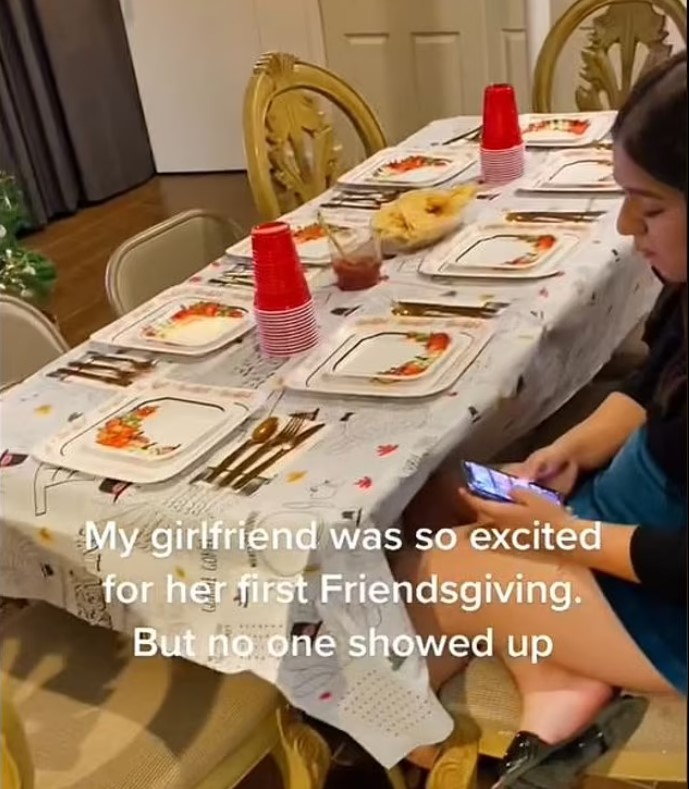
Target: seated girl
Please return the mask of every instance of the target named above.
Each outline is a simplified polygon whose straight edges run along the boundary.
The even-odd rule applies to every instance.
[[[580,532],[601,521],[601,549],[517,554],[501,551],[472,551],[465,528],[458,551],[405,552],[394,567],[397,577],[418,582],[434,575],[440,580],[484,580],[487,573],[506,584],[520,572],[526,580],[569,581],[578,604],[561,613],[545,605],[489,604],[470,614],[456,605],[411,605],[409,614],[421,635],[479,635],[492,627],[496,645],[512,674],[523,699],[520,729],[501,764],[499,787],[547,787],[567,789],[586,768],[608,750],[622,746],[642,719],[647,704],[643,698],[619,694],[620,687],[638,694],[687,694],[687,505],[686,500],[687,446],[687,60],[683,51],[640,80],[616,120],[613,130],[614,173],[625,195],[618,219],[619,233],[630,237],[665,286],[645,331],[650,350],[645,366],[623,387],[610,395],[590,417],[526,460],[515,473],[566,494],[567,506],[561,507],[532,492],[514,493],[514,503],[490,503],[453,488],[453,476],[437,477],[415,503],[415,512],[423,511],[424,498],[434,506],[436,525],[457,525],[468,508],[472,518],[500,529],[533,528],[535,521]],[[551,658],[534,664],[505,655],[508,636],[550,635],[555,645]],[[431,681],[437,689],[462,667],[454,657],[429,658]],[[445,501],[445,524],[437,521],[438,490],[453,491]],[[430,754],[420,752],[411,756],[421,763]],[[412,527],[428,526],[416,516]]]

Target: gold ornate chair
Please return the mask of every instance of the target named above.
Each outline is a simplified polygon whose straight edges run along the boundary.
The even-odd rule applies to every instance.
[[[303,204],[329,188],[341,172],[342,146],[336,142],[333,127],[311,94],[315,93],[335,104],[352,123],[368,156],[387,146],[385,136],[374,113],[359,93],[337,76],[326,69],[304,62],[289,54],[281,53],[266,53],[259,59],[245,93],[244,110],[244,141],[249,179],[259,213],[265,221],[271,221]]]
[[[2,713],[1,722],[2,726],[1,741],[2,751],[1,755],[2,759],[1,772],[2,778],[0,785],[4,789],[34,789],[34,771],[28,748],[25,730],[10,699],[7,689],[2,688]]]
[[[16,615],[3,627],[0,642],[3,688],[2,727],[3,789],[69,789],[88,787],[104,789],[232,789],[265,757],[271,755],[278,764],[285,789],[322,789],[330,759],[328,745],[312,729],[294,719],[275,687],[250,674],[223,675],[178,658],[133,658],[131,641],[115,632],[89,624],[41,602]]]
[[[454,678],[443,689],[441,696],[444,705],[456,721],[455,733],[447,742],[428,779],[425,789],[474,789],[479,755],[498,758],[503,755],[518,726],[520,703],[518,692],[506,667],[497,659],[482,658],[472,661],[466,672]],[[686,701],[680,697],[653,697],[648,711],[641,725],[624,748],[600,761],[589,774],[623,782],[651,782],[684,783],[686,779]]]
[[[539,55],[534,76],[532,103],[534,112],[551,112],[555,77],[557,64],[568,42],[584,23],[592,17],[592,26],[586,48],[581,52],[582,68],[579,75],[580,82],[575,91],[575,104],[581,112],[620,108],[628,96],[635,79],[672,54],[672,46],[666,42],[669,34],[668,21],[676,25],[686,45],[687,10],[680,0],[576,0],[557,21],[548,35]],[[602,380],[615,380],[623,378],[642,363],[648,350],[642,341],[643,324],[639,324],[619,348],[599,375]],[[612,55],[619,51],[619,61]]]
[[[668,19],[676,25],[686,45],[687,10],[680,0],[577,0],[555,23],[545,41],[538,58],[534,78],[532,101],[533,111],[539,113],[552,112],[552,95],[557,63],[568,41],[584,22],[598,12],[603,11],[600,15],[594,16],[587,46],[581,53],[583,67],[579,75],[581,82],[575,93],[576,105],[580,111],[594,111],[608,109],[619,109],[628,95],[637,74],[643,73],[671,55],[672,47],[666,41],[669,34]],[[619,47],[620,55],[619,76],[616,71],[611,52]],[[643,50],[647,50],[641,68],[637,69],[637,62]]]

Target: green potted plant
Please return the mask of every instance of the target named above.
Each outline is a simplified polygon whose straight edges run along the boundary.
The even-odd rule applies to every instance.
[[[26,225],[27,214],[21,192],[14,178],[0,171],[0,292],[23,299],[50,316],[50,302],[55,286],[56,273],[54,265],[42,255],[27,248],[19,242],[18,235]]]

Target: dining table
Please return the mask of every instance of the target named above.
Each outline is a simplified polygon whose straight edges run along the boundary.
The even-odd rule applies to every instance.
[[[650,310],[660,289],[652,271],[615,227],[622,194],[552,194],[523,192],[519,180],[500,187],[485,187],[466,209],[465,224],[499,222],[506,212],[601,212],[562,261],[558,275],[541,279],[441,281],[422,272],[449,241],[385,259],[380,284],[363,291],[341,291],[329,267],[309,269],[309,284],[317,312],[321,344],[354,320],[376,320],[413,299],[488,298],[508,306],[484,321],[491,336],[455,382],[429,398],[393,398],[291,388],[285,383],[302,360],[263,357],[255,333],[203,357],[117,351],[93,338],[3,394],[0,404],[0,596],[47,601],[90,623],[130,634],[151,633],[171,651],[190,632],[195,638],[185,657],[220,673],[252,672],[277,686],[292,705],[352,736],[384,767],[392,767],[417,746],[446,739],[454,724],[432,689],[422,654],[369,649],[371,633],[393,639],[415,635],[403,600],[376,602],[342,592],[347,582],[391,585],[390,545],[382,538],[399,523],[404,509],[434,471],[451,456],[485,463],[556,411],[594,378],[631,330]],[[137,388],[160,381],[182,393],[224,388],[251,399],[250,416],[236,430],[171,479],[135,485],[85,468],[78,470],[36,458],[35,446]],[[257,448],[267,432],[300,431],[309,433],[266,470],[238,469],[239,448]],[[430,150],[477,127],[481,119],[467,116],[433,121],[399,146]],[[227,254],[193,276],[187,285],[202,288],[242,287],[249,262]],[[550,150],[527,148],[525,179],[542,167]],[[325,203],[337,218],[333,188],[296,212],[297,217]],[[250,544],[241,535],[284,534],[284,544]],[[203,541],[199,535],[214,524],[229,543]],[[479,178],[479,163],[457,176],[454,184]],[[368,535],[368,540],[334,540],[332,534]],[[323,595],[322,577],[331,577],[332,594]],[[170,547],[159,535],[173,535],[181,540]],[[141,654],[151,647],[141,635]],[[137,535],[128,551],[126,535]],[[113,579],[123,586],[113,595]]]

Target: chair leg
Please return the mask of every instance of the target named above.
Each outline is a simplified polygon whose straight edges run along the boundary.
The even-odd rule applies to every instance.
[[[331,761],[331,753],[324,739],[310,727],[299,720],[294,711],[289,708],[281,707],[277,714],[280,740],[271,753],[282,775],[283,789],[323,789]]]
[[[475,789],[477,780],[480,732],[472,721],[464,718],[456,721],[453,733],[443,746],[442,752],[433,766],[426,784],[426,789]]]

